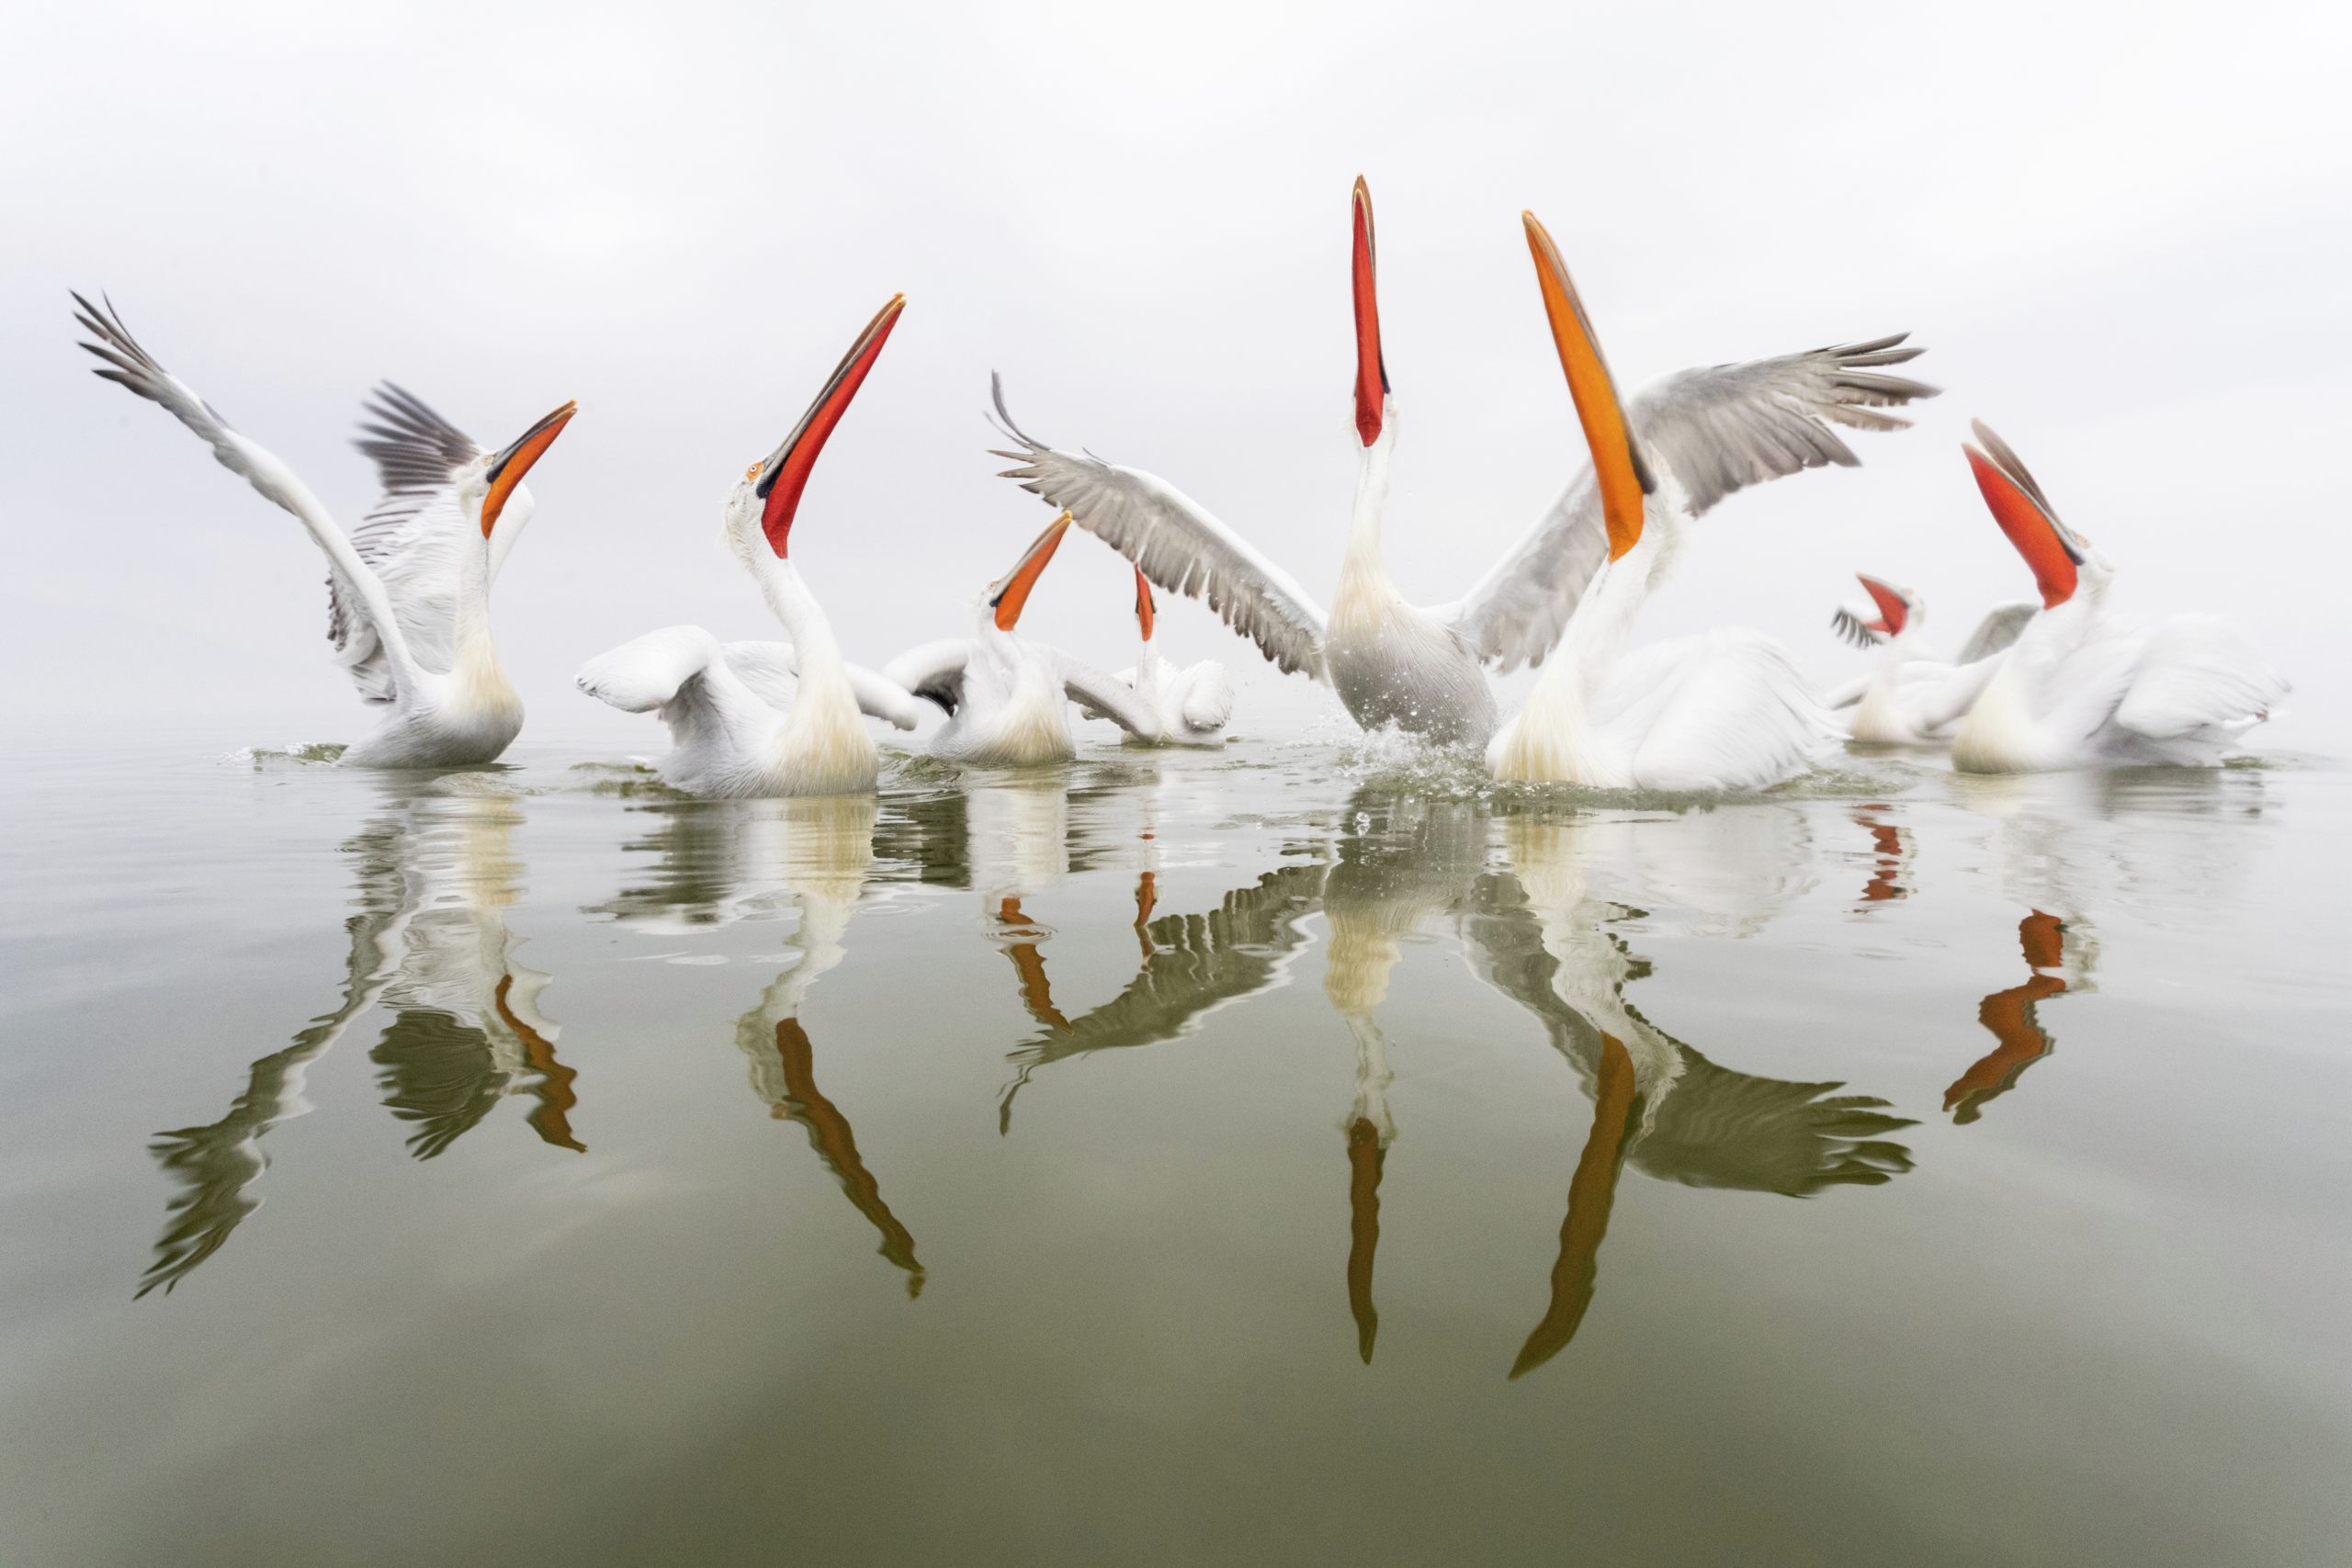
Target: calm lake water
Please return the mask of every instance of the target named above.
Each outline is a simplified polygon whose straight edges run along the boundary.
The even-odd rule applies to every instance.
[[[9,773],[0,1097],[0,1560],[13,1564],[910,1562],[2324,1564],[2352,1556],[2352,992],[2340,899],[2352,882],[2352,774],[2329,762],[1987,782],[1882,755],[1763,799],[1707,803],[1494,793],[1454,766],[1329,736],[1204,756],[1094,750],[1068,770],[1005,775],[900,761],[880,800],[701,804],[670,798],[630,767],[527,744],[509,768],[418,779],[191,749],[23,755]]]

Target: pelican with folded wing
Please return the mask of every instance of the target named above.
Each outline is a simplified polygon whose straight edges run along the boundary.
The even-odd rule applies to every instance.
[[[1840,605],[1833,617],[1833,629],[1856,647],[1879,651],[1871,673],[1825,698],[1831,709],[1853,708],[1848,729],[1851,739],[1880,745],[1924,745],[1944,740],[1998,671],[2003,657],[2040,606],[2031,601],[1997,604],[1982,619],[1955,660],[1947,660],[1924,642],[1925,606],[1918,593],[1876,577],[1856,574],[1871,601],[1869,609]]]
[[[1091,716],[1109,718],[1136,739],[1157,740],[1162,728],[1154,710],[1146,706],[1136,687],[1057,649],[1021,637],[1015,629],[1036,583],[1060,546],[1072,519],[1065,512],[1033,540],[1011,570],[989,585],[978,608],[976,636],[922,643],[893,659],[881,673],[888,682],[935,705],[948,720],[930,739],[933,755],[984,766],[1019,766],[1070,761],[1077,753],[1069,711],[1073,701]]]
[[[1980,422],[1972,423],[1977,442],[1963,448],[1995,520],[2034,573],[2043,607],[2029,622],[1953,737],[1953,763],[1961,772],[1995,773],[2149,764],[2216,765],[2245,733],[2267,718],[2289,690],[2288,682],[2231,626],[2211,615],[2177,615],[2149,626],[2116,616],[2106,604],[2115,571],[2087,540],[2061,522],[2038,482],[2006,443]]]
[[[897,295],[869,321],[790,434],[768,457],[751,466],[725,502],[725,537],[791,636],[790,643],[721,642],[699,626],[674,626],[650,633],[592,660],[576,677],[581,689],[626,712],[658,711],[676,744],[657,766],[665,781],[694,795],[738,798],[871,793],[878,780],[879,752],[863,719],[868,714],[910,730],[917,725],[921,707],[903,688],[844,660],[830,623],[789,557],[790,536],[803,490],[820,453],[875,363],[905,306]]]

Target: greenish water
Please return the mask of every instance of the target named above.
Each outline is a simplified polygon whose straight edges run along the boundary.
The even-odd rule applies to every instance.
[[[2346,1561],[2352,1465],[2352,984],[2342,957],[2352,791],[2332,763],[1982,782],[1883,755],[1766,799],[1707,804],[1494,793],[1446,763],[1327,739],[1167,757],[1107,750],[1032,776],[899,763],[878,802],[688,803],[629,767],[526,746],[513,767],[417,780],[183,748],[27,754],[11,773],[0,1018],[0,1560],[10,1563],[880,1562],[2314,1563]]]

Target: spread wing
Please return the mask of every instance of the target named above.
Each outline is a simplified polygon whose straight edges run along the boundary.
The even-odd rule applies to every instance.
[[[2113,715],[2116,725],[2152,739],[2172,739],[2204,732],[2237,733],[2267,718],[2289,693],[2289,683],[2240,634],[2216,616],[2186,614],[2167,619],[2151,631],[2128,688]]]
[[[107,300],[103,308],[74,293],[78,323],[98,339],[81,345],[107,365],[94,373],[160,405],[211,446],[217,460],[300,521],[329,558],[332,620],[329,633],[338,660],[350,669],[368,701],[390,701],[395,680],[416,668],[384,585],[314,494],[283,461],[237,432],[191,388],[171,374],[130,335]],[[363,676],[360,671],[369,659],[377,660],[373,673]]]
[[[954,638],[921,644],[903,652],[886,665],[881,675],[916,698],[931,702],[952,716],[962,704],[966,669],[978,646],[969,638]]]
[[[1974,663],[2011,646],[2041,607],[2035,601],[2018,601],[1997,605],[1986,614],[1962,649],[1957,662],[1963,665]]]
[[[1000,379],[991,376],[991,393],[1003,433],[1020,450],[993,452],[1020,465],[1003,472],[1112,546],[1164,591],[1202,600],[1282,670],[1325,679],[1322,652],[1327,615],[1286,572],[1191,499],[1155,475],[1046,446],[1021,432],[1005,407]]]
[[[1934,387],[1873,368],[1905,363],[1925,352],[1899,335],[1751,362],[1685,370],[1646,389],[1631,401],[1627,420],[1655,467],[1670,477],[1690,516],[1701,515],[1736,490],[1813,468],[1860,463],[1831,425],[1879,432],[1905,428],[1909,421],[1881,411],[1938,394]],[[1554,646],[1589,581],[1607,555],[1606,536],[1595,479],[1589,469],[1571,483],[1556,503],[1463,599],[1432,611],[1505,671],[1541,662]]]
[[[1159,724],[1130,684],[1059,649],[1046,649],[1059,673],[1066,694],[1087,716],[1109,720],[1132,734],[1150,741],[1163,739]]]
[[[1884,634],[1872,629],[1864,622],[1863,614],[1841,604],[1833,615],[1832,628],[1838,636],[1856,648],[1867,650],[1874,648],[1885,640]]]
[[[383,581],[411,647],[425,668],[446,671],[454,661],[454,625],[461,550],[479,547],[479,528],[463,515],[456,495],[459,473],[482,455],[478,445],[412,393],[384,381],[362,406],[367,417],[355,446],[374,461],[385,493],[353,533],[353,547]],[[389,680],[372,632],[330,579],[330,638],[365,695],[389,698]],[[503,555],[493,539],[492,571]],[[498,532],[507,534],[503,515]]]
[[[796,658],[792,643],[780,641],[746,641],[723,644],[721,650],[731,671],[765,702],[781,712],[790,709],[797,683]],[[854,664],[843,665],[862,712],[907,731],[918,728],[923,710],[914,696],[886,676]]]

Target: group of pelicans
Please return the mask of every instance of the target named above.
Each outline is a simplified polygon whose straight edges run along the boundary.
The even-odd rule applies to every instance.
[[[1953,662],[1921,646],[1918,596],[1866,575],[1871,608],[1838,612],[1838,629],[1881,652],[1872,672],[1839,693],[1815,693],[1778,642],[1736,627],[1625,649],[1634,620],[1692,520],[1746,485],[1856,458],[1833,428],[1899,430],[1898,409],[1938,389],[1885,371],[1922,353],[1898,336],[1679,373],[1623,401],[1556,245],[1532,213],[1522,215],[1545,315],[1592,465],[1465,596],[1440,606],[1409,604],[1385,570],[1379,543],[1397,418],[1381,343],[1372,200],[1360,178],[1351,199],[1357,488],[1343,568],[1328,612],[1275,563],[1161,478],[1031,440],[993,394],[1017,479],[1059,513],[983,598],[975,635],[920,644],[876,671],[851,662],[788,552],[808,474],[900,319],[896,296],[865,326],[789,435],[738,481],[724,504],[725,538],[759,585],[790,640],[724,643],[695,626],[650,632],[587,662],[577,683],[616,708],[659,714],[674,739],[661,773],[674,787],[714,797],[857,794],[876,788],[880,757],[867,717],[910,731],[941,715],[932,750],[977,764],[1022,765],[1072,757],[1071,707],[1114,722],[1141,745],[1220,745],[1233,708],[1233,682],[1214,661],[1176,669],[1155,652],[1153,588],[1202,600],[1279,668],[1329,683],[1358,724],[1482,750],[1498,780],[1674,790],[1758,790],[1805,773],[1839,739],[1951,746],[1955,767],[1987,773],[2143,763],[2211,764],[2277,705],[2288,685],[2237,634],[2211,616],[2178,615],[2149,626],[2112,615],[2106,603],[2113,571],[2086,536],[2066,526],[2018,455],[1981,423],[1965,455],[1994,519],[2033,574],[2040,600],[1994,610]],[[348,535],[288,466],[242,434],[142,348],[112,311],[75,296],[102,376],[161,404],[211,445],[219,460],[301,521],[329,558],[330,643],[382,723],[342,757],[351,765],[452,767],[494,761],[521,730],[522,704],[497,662],[489,630],[488,591],[533,509],[524,479],[577,412],[570,401],[488,453],[417,398],[387,382],[369,403],[359,447],[377,462],[386,494]],[[1073,522],[1134,564],[1141,658],[1116,674],[1017,635],[1023,607]],[[1544,665],[1520,713],[1503,719],[1487,672]]]

